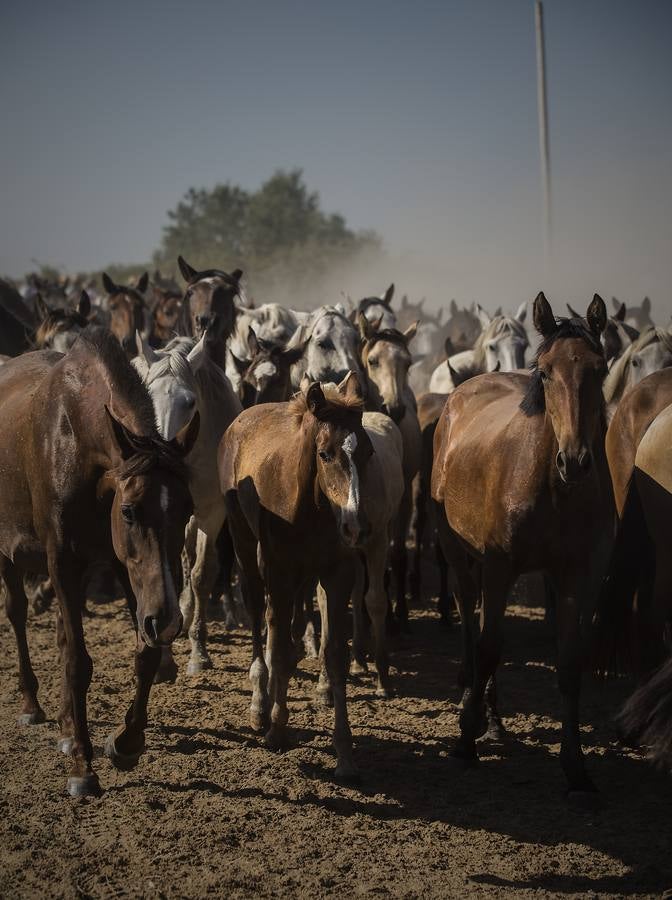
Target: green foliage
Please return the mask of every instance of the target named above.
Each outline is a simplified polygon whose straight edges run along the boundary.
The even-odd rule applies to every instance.
[[[335,265],[344,264],[360,254],[379,251],[380,241],[374,233],[356,233],[348,229],[342,215],[323,213],[317,193],[308,191],[300,169],[288,172],[278,171],[254,193],[228,183],[215,186],[212,190],[190,189],[175,209],[168,213],[169,223],[164,229],[162,243],[154,258],[154,263],[167,271],[174,271],[176,257],[181,253],[190,264],[199,269],[218,267],[230,271],[235,268],[242,268],[260,299],[280,299],[290,283],[297,292],[301,292]]]

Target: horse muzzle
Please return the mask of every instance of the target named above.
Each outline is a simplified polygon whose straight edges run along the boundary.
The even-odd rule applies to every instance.
[[[563,482],[569,486],[577,484],[584,480],[590,473],[592,466],[592,454],[587,448],[583,448],[576,454],[571,454],[561,450],[558,453],[556,457],[556,465]]]
[[[145,616],[139,624],[140,635],[145,643],[150,647],[158,647],[170,645],[180,633],[182,629],[183,619],[182,614],[178,612],[177,615],[168,615],[162,611],[157,614]]]

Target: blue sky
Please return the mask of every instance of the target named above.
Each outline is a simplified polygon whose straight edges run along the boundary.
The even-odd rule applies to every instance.
[[[2,113],[0,270],[16,276],[31,267],[31,258],[73,269],[148,259],[159,242],[166,214],[187,188],[229,180],[254,189],[278,167],[300,167],[328,210],[341,211],[352,226],[377,229],[390,251],[390,271],[414,294],[418,290],[497,305],[546,287],[565,299],[586,298],[596,290],[636,298],[650,293],[661,310],[672,311],[672,3],[662,0],[545,0],[554,210],[554,250],[551,270],[543,269],[536,111],[533,0],[457,0],[402,2],[176,2],[57,3],[5,0],[0,16],[4,50],[0,60],[0,109]]]

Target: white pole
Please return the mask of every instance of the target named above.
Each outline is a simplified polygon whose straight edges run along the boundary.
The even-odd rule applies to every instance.
[[[544,245],[545,259],[547,267],[550,262],[551,254],[551,197],[550,174],[550,155],[549,148],[545,53],[543,13],[542,0],[536,0],[535,7],[536,43],[537,67],[537,85],[540,153],[543,196],[543,211]]]

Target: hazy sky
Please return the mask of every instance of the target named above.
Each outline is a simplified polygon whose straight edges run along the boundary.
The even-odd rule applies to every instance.
[[[308,185],[320,192],[325,209],[342,212],[351,226],[377,229],[391,252],[390,272],[410,291],[429,290],[435,303],[447,296],[509,304],[543,286],[563,300],[615,293],[635,299],[649,292],[660,311],[672,312],[672,1],[657,0],[545,0],[554,210],[553,269],[543,271],[536,108],[533,0],[492,0],[276,2],[41,2],[4,0],[0,13],[1,204],[0,271],[17,276],[31,267],[31,258],[76,270],[148,259],[159,242],[165,215],[187,188],[229,180],[254,189],[278,167],[303,167]],[[236,260],[215,262],[233,269]]]

